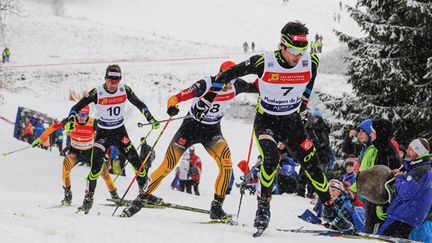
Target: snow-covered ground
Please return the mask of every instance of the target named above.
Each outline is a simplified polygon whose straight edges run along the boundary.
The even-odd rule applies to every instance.
[[[316,32],[324,35],[324,50],[322,63],[342,65],[341,57],[331,52],[341,48],[332,32],[333,27],[358,36],[358,29],[345,13],[341,11],[342,23],[333,23],[333,12],[339,13],[338,0],[291,0],[286,6],[281,1],[259,0],[181,0],[142,1],[134,0],[69,0],[54,8],[51,0],[41,1],[24,0],[23,5],[25,10],[21,17],[8,17],[8,37],[5,41],[12,51],[12,63],[0,67],[0,115],[14,119],[18,106],[29,107],[59,119],[65,117],[73,103],[67,99],[70,90],[81,92],[101,84],[107,64],[119,63],[123,70],[123,79],[149,107],[156,118],[166,119],[166,101],[169,96],[204,76],[215,74],[221,62],[229,58],[237,62],[247,59],[253,53],[243,54],[241,48],[242,42],[254,40],[259,50],[272,50],[278,44],[280,30],[286,22],[299,19],[309,26],[312,39]],[[101,179],[96,192],[94,205],[89,215],[74,214],[83,199],[87,167],[76,167],[72,172],[73,194],[73,207],[48,210],[62,200],[61,173],[62,158],[56,153],[37,149],[29,149],[0,158],[0,209],[0,242],[128,242],[132,241],[185,242],[243,242],[251,240],[256,203],[255,197],[246,195],[243,200],[239,221],[247,226],[205,225],[196,223],[208,220],[206,215],[170,209],[144,209],[130,220],[110,216],[115,208],[100,206],[109,195]],[[334,242],[351,241],[346,239],[319,237],[309,235],[277,232],[275,228],[320,228],[302,221],[296,216],[312,206],[309,200],[290,195],[274,196],[272,203],[272,216],[270,228],[262,238],[255,240],[262,242],[311,241]],[[230,145],[234,164],[246,158],[253,118],[254,95],[241,95],[222,123],[222,130]],[[218,168],[200,144],[196,150],[204,162],[199,197],[170,190],[170,185],[174,175],[167,176],[156,193],[166,201],[208,209],[213,196],[213,186]],[[321,69],[316,82],[316,91],[338,95],[351,90],[338,68],[328,71]],[[133,106],[128,106],[126,126],[133,142],[136,144],[149,128],[137,128],[136,123],[145,120]],[[0,150],[4,153],[27,145],[12,138],[13,126],[0,121]],[[163,160],[166,147],[179,126],[180,121],[172,121],[156,148],[157,158],[153,165],[153,169]],[[237,213],[239,193],[235,188],[225,201],[224,208],[229,213]],[[124,192],[132,177],[132,169],[128,168],[128,177],[116,180],[120,195]],[[126,198],[134,199],[138,191],[134,184]],[[187,103],[181,105],[181,114],[185,114],[188,107]],[[252,164],[259,152],[253,147]],[[148,141],[153,142],[159,132],[154,132]],[[235,166],[236,178],[241,174]],[[353,5],[353,0],[343,1]]]

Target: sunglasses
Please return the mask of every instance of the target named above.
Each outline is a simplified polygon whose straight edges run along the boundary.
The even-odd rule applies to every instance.
[[[284,43],[285,48],[291,53],[289,54],[296,55],[304,55],[304,54],[308,49],[309,46],[301,47],[297,47],[287,43]]]
[[[89,114],[82,113],[78,113],[78,116],[82,118],[88,117]]]

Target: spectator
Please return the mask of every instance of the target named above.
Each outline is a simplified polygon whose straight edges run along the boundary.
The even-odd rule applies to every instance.
[[[31,144],[33,142],[34,136],[34,129],[32,124],[31,121],[28,121],[25,125],[24,131],[23,131],[22,135],[22,139],[27,142]]]
[[[295,170],[295,166],[298,166],[297,165],[292,157],[291,157],[286,153],[284,153],[280,162],[280,168],[278,172],[278,174],[276,178],[277,179],[277,183],[275,183],[275,188],[274,186],[273,194],[281,194],[286,193],[290,194],[296,192],[298,175],[296,171]]]
[[[185,151],[181,159],[179,167],[179,191],[185,192],[185,188],[187,193],[191,193],[190,183],[188,181],[190,180],[189,173],[190,161],[189,150]]]
[[[351,196],[350,193],[346,192],[345,188],[342,182],[333,179],[329,181],[329,188],[333,204],[336,208],[337,215],[332,211],[324,209],[322,213],[323,219],[327,222],[326,226],[332,229],[340,231],[351,231],[355,230],[357,231],[364,232],[365,226],[365,222],[364,218],[365,212],[363,208],[355,204],[354,200]],[[319,205],[316,207],[319,208]]]
[[[252,52],[256,51],[255,50],[255,44],[252,40],[251,47]]]
[[[339,12],[337,15],[338,24],[339,22],[340,24],[341,18],[341,16]]]
[[[62,156],[65,156],[65,153],[63,151],[63,143],[64,133],[63,135],[64,130],[65,129],[61,128],[57,130],[55,136],[55,143],[59,150],[59,154]]]
[[[248,52],[248,48],[249,48],[248,44],[246,41],[243,43],[243,47],[244,53],[247,53]]]
[[[202,170],[202,165],[200,157],[196,155],[194,146],[190,146],[189,148],[190,158],[190,165],[189,169],[191,188],[193,188],[195,195],[200,195],[199,188],[200,178]]]
[[[9,49],[10,48],[5,47],[5,48],[2,53],[2,61],[3,63],[10,62],[10,57],[11,53]]]
[[[349,127],[348,131],[344,133],[346,134],[344,138],[341,146],[342,148],[342,152],[344,156],[348,156],[359,157],[363,146],[358,140],[357,137],[357,131],[351,127]]]
[[[335,11],[333,17],[335,23],[337,20],[337,15]]]
[[[344,184],[344,185],[349,187],[350,186],[354,183],[356,179],[355,164],[356,162],[353,160],[346,160],[345,163],[345,173],[346,174],[342,175],[342,180],[341,180]]]
[[[342,3],[343,2],[339,1],[339,7],[341,11],[342,9]]]
[[[180,172],[180,167],[176,167],[175,172],[175,176],[171,184],[171,189],[173,190],[175,189],[180,190],[180,178],[179,180]]]
[[[432,162],[430,152],[430,146],[428,140],[421,138],[412,140],[407,149],[407,154],[410,160],[408,164],[404,164],[405,172],[400,172],[395,174],[395,185],[397,194],[395,198],[391,203],[387,210],[387,218],[383,225],[379,229],[378,234],[402,238],[407,238],[414,227],[420,226],[431,212],[432,200]],[[412,237],[419,236],[418,240],[430,242],[432,237],[429,233],[428,238],[420,238],[421,234],[417,235],[415,231]],[[430,227],[430,223],[424,227]],[[422,231],[421,227],[417,230]]]
[[[361,122],[356,130],[358,141],[365,145],[360,157],[360,172],[367,169],[371,168],[376,165],[384,165],[390,168],[391,170],[399,168],[401,161],[391,141],[391,137],[393,133],[392,123],[388,120],[382,119],[374,120],[368,119]],[[385,216],[385,209],[388,205],[381,206],[377,207],[377,205],[367,200],[365,204],[366,214],[366,218],[365,229],[366,233],[373,233],[375,228],[384,222]],[[352,192],[357,192],[357,186],[355,182],[353,185],[349,187]]]

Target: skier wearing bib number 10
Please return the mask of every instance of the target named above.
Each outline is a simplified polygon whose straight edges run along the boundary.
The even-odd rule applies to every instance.
[[[112,145],[117,147],[122,155],[132,164],[135,170],[138,170],[141,165],[141,161],[137,152],[130,140],[124,125],[124,119],[125,105],[127,100],[139,109],[139,110],[152,125],[152,129],[156,129],[160,127],[159,123],[151,114],[148,108],[135,94],[130,87],[125,84],[120,84],[122,77],[121,69],[117,64],[107,66],[105,77],[105,83],[93,89],[75,105],[70,110],[68,121],[65,126],[66,133],[73,130],[76,113],[90,103],[94,103],[97,111],[97,122],[98,128],[91,156],[91,168],[87,178],[87,186],[82,207],[78,207],[78,211],[83,211],[87,215],[93,204],[93,195],[95,191],[97,180],[100,175],[104,156],[107,149]],[[146,170],[142,170],[138,175],[137,182],[140,189],[144,188],[147,178]]]
[[[222,73],[236,64],[231,61],[226,61],[221,65],[218,76],[206,77],[194,83],[192,86],[169,98],[167,112],[171,117],[179,113],[178,104],[193,98],[189,114],[194,118],[188,118],[184,120],[181,126],[173,138],[167,150],[165,158],[159,167],[150,175],[148,186],[145,192],[141,192],[129,207],[124,210],[122,216],[125,217],[130,217],[138,212],[145,203],[161,203],[163,200],[152,195],[159,186],[162,180],[174,169],[184,152],[191,146],[197,143],[201,143],[209,154],[213,157],[217,164],[219,169],[219,173],[215,183],[215,190],[214,199],[211,204],[210,215],[210,219],[217,220],[228,221],[232,218],[225,213],[222,207],[225,198],[225,194],[232,175],[232,163],[230,150],[226,141],[221,132],[220,122],[225,112],[237,94],[243,93],[258,93],[254,83],[249,83],[241,79],[234,79],[229,81],[226,87],[218,92],[214,101],[208,113],[204,116],[197,118],[195,116],[203,106],[201,106],[201,97],[210,92],[213,80]]]
[[[313,143],[305,131],[303,123],[306,119],[308,99],[311,94],[316,76],[319,60],[315,53],[308,53],[308,30],[305,25],[297,21],[288,23],[281,29],[281,37],[278,50],[256,55],[224,72],[213,82],[211,90],[217,91],[223,88],[230,80],[249,74],[254,74],[258,76],[259,101],[257,105],[257,111],[254,124],[255,135],[258,141],[258,146],[264,161],[260,170],[260,193],[258,197],[258,205],[254,225],[258,230],[254,236],[260,236],[268,226],[270,219],[270,202],[274,181],[276,176],[280,153],[277,146],[279,142],[283,143],[295,160],[300,162],[307,176],[324,205],[332,209],[327,178],[318,166],[320,163]],[[214,98],[214,92],[210,92],[201,99],[201,105],[211,104]],[[197,117],[203,116],[212,108],[207,105]]]

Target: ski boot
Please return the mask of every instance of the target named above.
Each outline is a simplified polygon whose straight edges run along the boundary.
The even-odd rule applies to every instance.
[[[92,207],[93,203],[93,193],[89,192],[86,192],[83,202],[83,205],[78,208],[78,212],[82,211],[86,214],[88,214],[88,213]]]
[[[118,194],[116,189],[110,192],[112,201],[116,204],[121,206],[120,201],[121,200]]]
[[[214,199],[211,204],[210,214],[210,218],[213,220],[228,221],[232,220],[232,216],[225,213],[222,207],[225,197],[223,196],[214,195]]]
[[[267,198],[259,196],[258,199],[258,208],[256,212],[256,216],[254,222],[254,227],[258,228],[259,229],[263,229],[263,230],[267,228],[269,223],[270,217],[270,209],[269,198]]]
[[[131,217],[141,210],[140,209],[145,205],[143,204],[147,203],[146,201],[146,195],[145,195],[143,190],[140,190],[140,192],[137,197],[134,201],[132,201],[131,205],[125,208],[120,216],[121,217]]]
[[[155,196],[151,194],[144,194],[144,197],[145,203],[155,205],[162,205],[163,203],[163,199]]]
[[[72,194],[71,189],[70,187],[64,187],[63,185],[64,192],[64,196],[65,196],[63,200],[61,202],[62,205],[69,206],[71,205],[72,198]]]

